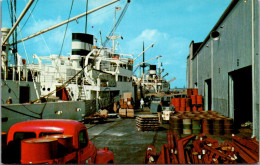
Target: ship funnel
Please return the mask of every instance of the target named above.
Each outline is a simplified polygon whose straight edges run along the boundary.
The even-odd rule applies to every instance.
[[[87,56],[87,54],[91,52],[93,48],[93,35],[82,33],[72,33],[72,50],[71,57],[73,68],[77,69],[81,68],[80,63],[82,61],[82,56]],[[83,62],[82,63],[83,66]]]

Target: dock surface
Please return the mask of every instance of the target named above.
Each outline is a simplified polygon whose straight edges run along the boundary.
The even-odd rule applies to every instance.
[[[151,131],[147,132],[137,131],[135,124],[136,124],[135,118],[125,118],[127,119],[119,118],[109,119],[105,122],[100,124],[85,124],[88,129],[88,133],[90,141],[92,141],[96,147],[101,148],[105,147],[105,146],[109,148],[109,150],[113,151],[115,156],[115,163],[125,164],[129,163],[134,164],[138,164],[143,163],[145,156],[146,150],[148,145],[154,145],[159,152],[162,144],[167,144],[167,125],[161,126],[159,130],[155,131]]]

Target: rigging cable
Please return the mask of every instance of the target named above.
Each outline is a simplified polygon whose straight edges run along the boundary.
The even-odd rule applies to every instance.
[[[123,17],[124,16],[129,5],[129,1],[125,6],[118,19],[115,25],[115,27],[113,27],[113,28],[109,34],[109,36],[112,36],[114,30],[116,30],[120,23]],[[106,39],[104,42],[104,46],[106,46],[110,40],[107,38]]]
[[[51,53],[50,48],[49,48],[45,39],[43,35],[44,34],[40,34],[41,38],[43,39],[44,43],[47,48],[49,52],[50,55]],[[35,23],[36,25],[37,23],[32,13],[32,12],[34,12],[29,9],[28,11],[32,14],[29,15],[31,15]],[[23,1],[26,3],[26,0]],[[37,5],[38,0],[37,1],[36,3]],[[33,9],[34,9],[36,5],[34,7]]]
[[[32,7],[32,11],[28,10],[30,11],[30,14],[21,28],[21,32],[22,31],[24,27],[27,23],[35,8],[39,0],[37,0],[33,8]],[[26,3],[26,0],[25,1]]]
[[[62,44],[61,49],[59,55],[60,56],[62,52],[63,47],[65,39],[68,26],[69,22],[67,22],[65,31]],[[72,2],[69,15],[68,20],[70,19],[72,9],[74,1],[75,0],[72,0]]]
[[[87,33],[87,23],[88,15],[86,15],[85,29],[85,33]],[[88,0],[86,0],[86,14],[88,10]]]

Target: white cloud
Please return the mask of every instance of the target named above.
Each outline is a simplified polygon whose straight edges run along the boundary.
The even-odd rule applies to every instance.
[[[143,30],[141,34],[135,38],[132,42],[142,43],[143,41],[148,42],[155,42],[157,43],[162,40],[167,38],[169,36],[165,33],[160,32],[156,29],[147,29]]]
[[[44,19],[40,20],[42,19],[35,21],[37,22],[33,22],[33,24],[31,26],[27,27],[25,33],[31,35],[29,34],[33,34],[42,30],[46,30],[45,29],[57,24],[61,22],[62,22],[61,17],[59,16],[55,19]]]

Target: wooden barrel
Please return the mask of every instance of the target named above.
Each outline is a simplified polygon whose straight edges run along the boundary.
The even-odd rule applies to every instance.
[[[200,134],[202,129],[201,126],[201,118],[192,118],[192,133],[195,134]]]
[[[184,118],[182,119],[183,125],[183,134],[187,135],[192,133],[191,128],[191,119],[189,118]]]
[[[195,88],[193,90],[193,95],[198,95],[198,90],[199,89]]]
[[[178,117],[174,116],[171,116],[170,119],[170,123],[169,121],[170,126],[169,124],[170,129],[173,133],[174,134],[181,134],[182,132],[182,119]]]
[[[191,103],[192,105],[196,105],[197,103],[197,99],[196,95],[192,95],[191,98]]]
[[[196,97],[197,103],[198,105],[202,105],[203,104],[203,100],[202,95],[197,95]]]
[[[203,118],[202,121],[202,130],[203,134],[207,134],[205,135],[209,134],[212,134],[213,132],[212,133],[213,120],[210,118]]]
[[[233,133],[233,119],[231,118],[225,118],[224,121],[224,133],[227,135],[229,135]]]
[[[33,164],[48,163],[45,161],[50,160],[56,158],[57,156],[58,140],[55,138],[35,138],[31,139],[27,139],[22,141],[21,144],[21,163],[24,164]]]
[[[213,121],[213,134],[216,135],[223,135],[224,131],[224,119],[222,118],[215,118]]]

